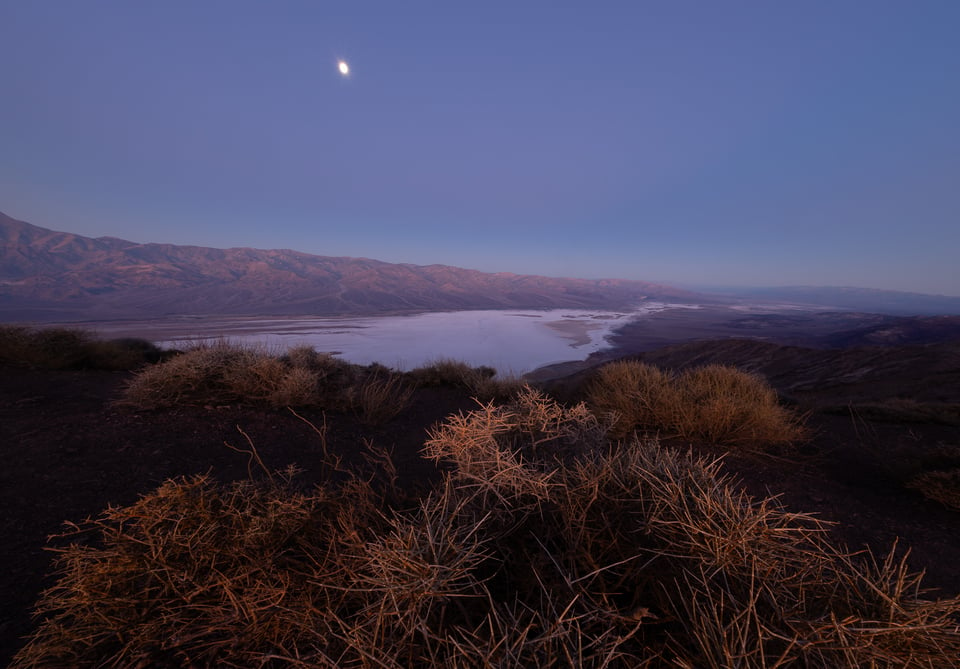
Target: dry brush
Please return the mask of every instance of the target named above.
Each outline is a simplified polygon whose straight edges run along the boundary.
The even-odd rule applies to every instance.
[[[14,662],[15,667],[78,666],[509,667],[842,667],[945,667],[960,657],[959,600],[925,600],[918,575],[909,573],[902,559],[849,555],[829,544],[822,524],[810,517],[785,511],[772,500],[751,500],[723,475],[720,464],[646,441],[610,442],[606,427],[584,405],[566,408],[529,389],[508,405],[483,404],[475,411],[450,417],[431,432],[423,454],[443,465],[443,480],[427,495],[390,504],[369,483],[356,479],[299,492],[288,475],[266,483],[217,484],[203,477],[169,482],[130,507],[111,510],[72,529],[59,551],[58,582],[40,601],[41,627]]]

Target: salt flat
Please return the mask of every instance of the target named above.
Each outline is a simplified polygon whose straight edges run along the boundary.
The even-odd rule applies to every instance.
[[[628,311],[577,310],[573,309],[431,312],[409,315],[332,318],[182,318],[150,321],[97,324],[97,330],[104,337],[133,336],[147,338],[167,348],[183,348],[197,342],[224,339],[237,344],[257,344],[281,351],[299,345],[308,345],[358,364],[380,363],[399,370],[408,370],[441,359],[461,360],[473,366],[486,365],[496,368],[498,373],[519,375],[545,365],[583,359],[608,345],[607,338],[615,329],[637,318],[680,305],[649,303]]]

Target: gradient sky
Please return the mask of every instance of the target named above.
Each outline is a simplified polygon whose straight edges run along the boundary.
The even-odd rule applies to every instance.
[[[579,2],[483,1],[168,0],[0,0],[0,211],[38,225],[85,235],[221,247],[290,248],[306,252],[559,276],[635,278],[690,285],[847,285],[960,295],[960,2],[913,0]],[[337,59],[350,62],[350,78],[338,74]]]

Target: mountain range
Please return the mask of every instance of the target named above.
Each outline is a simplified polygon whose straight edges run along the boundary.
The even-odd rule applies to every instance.
[[[634,280],[557,278],[509,273],[488,273],[444,265],[395,264],[364,258],[321,256],[289,250],[225,249],[152,243],[138,243],[111,237],[92,238],[43,228],[0,214],[0,320],[62,321],[154,318],[183,315],[362,315],[439,310],[546,308],[624,309],[649,301],[707,304],[778,301],[813,306],[902,315],[960,314],[960,298],[899,292],[842,288],[810,288],[746,289],[734,295],[712,292],[708,295],[661,284]]]
[[[628,308],[646,300],[699,301],[696,293],[652,283],[626,280],[591,280],[483,272],[442,265],[393,264],[370,259],[312,255],[290,250],[224,249],[149,243],[143,244],[110,237],[92,238],[46,229],[0,214],[0,317],[4,320],[90,320],[120,318],[149,318],[177,315],[324,315],[375,314],[432,310],[539,308]]]

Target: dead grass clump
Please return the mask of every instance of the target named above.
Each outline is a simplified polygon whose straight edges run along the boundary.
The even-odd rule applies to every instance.
[[[960,468],[952,468],[954,469],[930,471],[919,474],[910,479],[906,485],[921,492],[927,498],[941,503],[955,510],[960,510]]]
[[[727,366],[712,365],[691,369],[676,375],[637,361],[620,361],[603,366],[587,390],[587,403],[598,415],[611,416],[615,421],[612,436],[623,437],[635,430],[651,434],[660,433],[727,445],[754,446],[791,443],[804,437],[804,431],[800,421],[786,408],[778,404],[776,393],[761,378]]]
[[[124,370],[135,369],[147,363],[159,360],[163,354],[155,345],[143,339],[121,339],[106,341],[98,339],[93,333],[81,329],[69,328],[57,328],[35,329],[19,326],[0,326],[0,363],[39,369],[91,369]]]
[[[529,384],[521,377],[510,375],[497,375],[496,377],[483,379],[478,382],[473,389],[473,398],[483,401],[493,401],[504,402],[513,400],[523,393]]]
[[[626,667],[647,662],[685,667],[864,666],[943,666],[943,659],[960,654],[960,600],[924,601],[918,575],[908,573],[904,561],[891,556],[877,565],[869,556],[849,556],[826,541],[824,525],[809,516],[785,512],[772,500],[753,501],[720,473],[718,464],[638,441],[619,448],[603,448],[596,437],[603,429],[581,406],[566,410],[531,392],[509,408],[486,406],[468,415],[454,418],[433,432],[425,450],[428,456],[453,462],[455,489],[486,511],[488,544],[511,556],[508,568],[489,583],[492,591],[504,583],[527,607],[536,593],[549,593],[554,607],[571,606],[563,619],[577,619],[581,647],[597,641],[600,629],[618,639],[615,652]],[[571,438],[586,448],[551,448]],[[589,614],[575,606],[588,601]],[[534,609],[547,620],[545,607]]]
[[[312,357],[302,350],[292,357],[282,358],[271,355],[262,348],[236,346],[223,341],[199,346],[157,365],[144,369],[130,381],[124,393],[124,402],[145,409],[185,404],[222,404],[236,402],[258,403],[276,407],[285,406],[315,405],[332,400],[342,390],[338,383],[350,377],[344,370],[345,364],[319,356]]]
[[[944,668],[960,655],[960,599],[926,601],[919,581],[894,554],[877,563],[868,555],[850,556],[830,545],[819,521],[746,496],[721,474],[720,464],[646,442],[608,443],[605,428],[583,404],[567,409],[528,388],[509,405],[486,404],[435,427],[425,446],[425,456],[449,465],[441,482],[419,501],[388,506],[369,483],[355,479],[306,494],[293,488],[287,477],[221,487],[202,477],[168,483],[129,508],[112,510],[73,529],[71,546],[59,550],[60,580],[40,600],[42,625],[15,660],[13,667],[76,666],[527,667],[907,667]]]
[[[56,551],[60,580],[43,595],[37,610],[45,622],[12,664],[19,667],[62,666],[336,666],[321,651],[333,630],[340,631],[334,612],[363,598],[351,595],[351,557],[380,522],[369,488],[354,484],[335,491],[318,490],[307,496],[291,488],[288,479],[269,484],[239,483],[223,487],[202,476],[168,482],[130,507],[109,509],[99,517],[75,526],[61,538],[73,543]]]
[[[441,359],[429,365],[417,368],[407,373],[407,377],[418,386],[446,386],[466,389],[474,397],[483,401],[495,400],[502,401],[513,399],[527,384],[519,377],[498,375],[495,369],[487,366],[471,367],[464,362],[446,359]]]
[[[313,371],[326,371],[338,367],[341,362],[330,354],[326,353],[320,353],[314,348],[308,345],[298,345],[287,350],[281,359],[295,368],[301,368]]]
[[[413,392],[405,377],[377,364],[361,367],[318,352],[308,346],[296,347],[281,355],[274,355],[261,347],[244,347],[220,341],[215,343],[201,345],[165,362],[142,371],[128,383],[122,401],[138,408],[147,409],[185,404],[211,404],[252,403],[275,407],[292,406],[319,406],[341,410],[357,410],[365,422],[378,424],[396,417],[408,406]]]
[[[610,363],[601,367],[587,390],[587,404],[599,415],[611,416],[615,419],[610,435],[621,439],[637,428],[654,431],[668,428],[673,421],[671,413],[677,405],[676,390],[672,375],[651,365],[635,361],[624,360]]]
[[[479,379],[492,378],[497,374],[495,369],[488,367],[471,367],[464,362],[450,359],[440,359],[430,364],[414,369],[407,373],[408,377],[419,386],[445,386],[458,387],[470,389]]]
[[[361,382],[352,397],[352,402],[358,411],[362,420],[370,424],[382,424],[396,417],[406,409],[410,402],[413,392],[413,388],[407,385],[404,377],[398,374],[389,373],[385,374],[372,374],[365,380]]]
[[[677,432],[684,437],[725,444],[746,446],[791,443],[804,437],[804,431],[799,421],[790,410],[779,405],[776,393],[761,377],[727,366],[709,365],[688,370],[679,375],[677,382],[679,400],[674,412]]]

